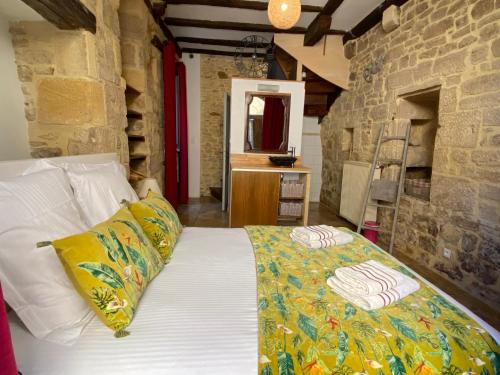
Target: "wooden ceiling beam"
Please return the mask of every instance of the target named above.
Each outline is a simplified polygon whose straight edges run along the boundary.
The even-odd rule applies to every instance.
[[[33,9],[48,21],[52,23],[60,29],[69,30],[84,29],[96,34],[96,17],[90,10],[78,0],[21,0],[27,5]]]
[[[330,28],[332,20],[332,15],[323,15],[319,14],[308,27],[306,32],[304,36],[304,46],[313,46],[322,39],[325,34],[327,34]]]
[[[409,0],[390,0],[388,1],[384,1],[380,6],[375,9],[367,16],[348,32],[344,36],[343,40],[344,44],[350,40],[355,39],[361,36],[376,25],[382,20],[383,13],[388,7],[392,5],[401,6]]]
[[[144,0],[145,3],[151,15],[155,21],[162,31],[167,40],[173,42],[175,45],[177,57],[182,57],[182,50],[176,41],[175,38],[159,14],[158,7],[153,5],[150,0]],[[158,42],[157,40],[155,45],[158,49]]]
[[[315,18],[311,23],[307,29],[304,38],[304,46],[314,46],[318,41],[322,39],[324,35],[328,34],[331,26],[332,19],[332,15],[338,8],[342,4],[343,0],[328,0],[322,10]]]
[[[233,47],[242,47],[243,43],[239,40],[212,39],[205,38],[185,37],[176,37],[176,41],[179,43],[187,43],[200,44],[213,45]],[[257,48],[262,46],[258,44],[247,43],[245,46],[253,48],[257,47]]]
[[[281,33],[301,34],[305,33],[306,29],[302,27],[296,27],[286,30],[282,30],[268,24],[261,24],[245,23],[222,21],[215,21],[191,19],[167,17],[163,19],[167,25],[187,27],[232,30],[258,32]],[[328,34],[344,35],[346,31],[342,30],[329,30]]]
[[[189,48],[183,48],[181,52],[186,53],[201,54],[214,55],[231,56],[235,56],[235,52],[231,51],[224,51],[207,49]],[[244,54],[239,54],[245,57],[252,57],[254,53],[242,53]],[[257,53],[256,55],[259,57],[264,57],[267,55],[264,53]]]
[[[268,2],[255,1],[237,0],[168,0],[168,4],[174,4],[197,5],[212,6],[245,9],[263,11],[267,11]],[[312,13],[320,12],[323,8],[320,6],[302,5],[301,9],[303,13],[304,12],[314,12]]]

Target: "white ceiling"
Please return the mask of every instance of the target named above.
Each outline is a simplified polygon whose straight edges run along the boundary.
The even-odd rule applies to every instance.
[[[39,21],[43,19],[39,14],[20,0],[0,0],[0,15],[7,19],[9,21]]]
[[[166,17],[216,21],[226,21],[246,23],[265,24],[270,24],[266,11],[259,11],[243,9],[197,5],[169,4],[166,11]],[[355,26],[384,1],[382,0],[344,0],[343,2],[333,15],[332,20],[331,29],[344,30],[350,30]],[[244,37],[252,34],[264,36],[271,42],[274,33],[262,33],[243,31],[196,28],[191,27],[169,26],[175,37],[189,37],[213,39],[221,39],[240,40]],[[233,47],[194,44],[182,42],[178,44],[183,48],[198,48],[227,51],[234,51]],[[296,26],[307,27],[318,13],[303,12]],[[309,5],[324,6],[327,0],[301,0],[302,5]],[[267,4],[267,0],[258,0]]]

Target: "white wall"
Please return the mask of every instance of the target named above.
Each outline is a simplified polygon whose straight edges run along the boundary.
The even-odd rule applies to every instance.
[[[320,135],[320,127],[317,117],[304,117],[303,120],[302,143],[302,163],[312,169],[311,178],[311,182],[310,201],[315,202],[319,202],[322,180],[321,181],[322,165],[322,151]]]
[[[201,77],[200,68],[200,55],[194,53],[190,59],[190,54],[184,53],[182,56],[182,60],[186,67],[186,81],[188,120],[188,137],[189,141],[188,148],[188,166],[189,172],[188,176],[189,182],[189,198],[200,198],[200,113],[201,109],[200,86]]]
[[[4,14],[0,13],[0,160],[9,160],[30,158],[28,139],[27,123],[24,112],[24,99],[18,78],[11,38],[9,31],[9,22],[7,18]]]
[[[269,80],[247,79],[233,78],[231,88],[231,121],[230,152],[233,154],[244,154],[244,148],[245,120],[246,110],[245,97],[247,92],[258,92],[258,84],[269,85],[275,85],[279,86],[279,93],[286,93],[291,95],[290,106],[289,139],[288,148],[296,147],[296,155],[301,155],[303,117],[304,101],[305,93],[304,82],[290,81]]]

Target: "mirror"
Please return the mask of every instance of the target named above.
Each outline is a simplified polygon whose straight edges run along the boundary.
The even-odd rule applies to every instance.
[[[246,93],[246,114],[245,143],[245,152],[279,154],[286,154],[288,150],[289,117],[290,107],[290,94],[254,93]]]

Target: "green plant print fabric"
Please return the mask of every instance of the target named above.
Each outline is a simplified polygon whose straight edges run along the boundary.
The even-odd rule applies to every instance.
[[[259,375],[328,374],[390,374],[394,375],[411,374],[500,374],[500,349],[490,335],[458,307],[450,303],[435,290],[420,282],[420,289],[413,294],[385,308],[368,312],[358,308],[330,290],[326,283],[337,267],[354,265],[372,259],[414,278],[413,274],[392,257],[359,235],[343,228],[354,236],[354,241],[346,245],[312,250],[290,239],[291,227],[247,226],[247,230],[255,252],[257,276],[259,337]]]
[[[164,263],[168,263],[170,259],[177,240],[182,230],[182,226],[176,212],[167,200],[159,194],[150,191],[145,199],[138,202],[128,203],[128,207],[131,212],[139,223],[147,236],[151,241],[163,259]]]
[[[89,231],[51,242],[69,277],[78,291],[101,320],[114,331],[117,337],[122,337],[129,333],[123,330],[131,323],[140,298],[148,284],[163,268],[163,260],[146,236],[137,222],[127,208],[122,208],[112,217],[108,220],[95,226]]]

